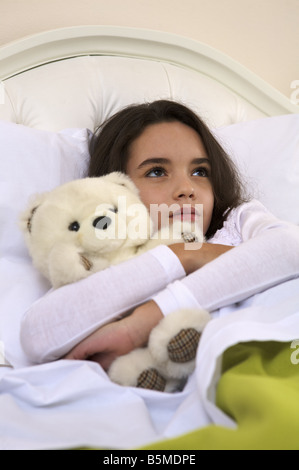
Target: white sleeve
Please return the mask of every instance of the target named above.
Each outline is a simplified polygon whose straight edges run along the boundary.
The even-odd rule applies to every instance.
[[[245,299],[276,285],[299,276],[299,227],[277,219],[273,216],[260,204],[255,202],[243,205],[233,214],[233,228],[239,232],[241,244],[217,258],[200,269],[180,281],[175,281],[153,298],[165,315],[181,307],[202,308],[212,311]],[[217,239],[217,243],[221,243],[221,237]],[[231,232],[232,222],[229,227]]]
[[[185,272],[179,260],[167,246],[160,246],[148,252],[130,260],[97,273],[81,281],[51,291],[32,305],[24,315],[21,327],[21,340],[24,351],[32,362],[39,363],[54,360],[64,355],[79,342],[101,326],[123,314],[127,313],[173,281],[185,276]]]

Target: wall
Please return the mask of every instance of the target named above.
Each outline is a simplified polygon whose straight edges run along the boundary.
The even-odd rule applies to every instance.
[[[203,42],[221,51],[251,70],[288,97],[291,95],[291,83],[299,79],[299,0],[62,0],[0,0],[0,46],[28,35],[52,29],[69,26],[93,24],[125,26],[152,29],[174,33]]]

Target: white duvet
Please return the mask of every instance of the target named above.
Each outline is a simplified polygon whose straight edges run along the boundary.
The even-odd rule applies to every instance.
[[[86,361],[68,361],[62,360],[42,365],[12,369],[4,367],[0,368],[0,449],[61,449],[88,446],[104,448],[134,448],[166,438],[177,436],[212,423],[230,426],[235,424],[214,404],[214,395],[219,375],[222,353],[229,347],[240,342],[255,340],[274,340],[286,342],[299,338],[299,279],[295,279],[268,290],[249,299],[241,304],[219,310],[203,334],[198,352],[196,369],[183,392],[175,394],[168,394],[131,388],[124,388],[110,382],[107,376],[97,364]],[[290,360],[293,351],[290,347]]]

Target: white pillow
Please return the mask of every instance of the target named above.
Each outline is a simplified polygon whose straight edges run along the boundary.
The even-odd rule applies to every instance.
[[[32,266],[22,235],[18,227],[19,214],[24,208],[31,194],[48,190],[67,181],[84,176],[87,169],[89,157],[88,147],[89,133],[88,129],[71,129],[57,133],[38,130],[8,122],[0,121],[0,344],[8,361],[15,366],[27,365],[19,343],[19,331],[20,319],[25,310],[38,298],[48,290],[49,286]]]
[[[299,225],[299,114],[281,116],[268,118],[236,124],[215,130],[215,134],[222,145],[237,163],[252,195],[258,199],[275,215],[280,218]]]

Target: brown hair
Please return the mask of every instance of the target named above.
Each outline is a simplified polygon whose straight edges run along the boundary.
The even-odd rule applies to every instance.
[[[130,150],[130,146],[135,139],[140,136],[147,126],[164,122],[171,122],[178,121],[194,129],[200,136],[210,161],[211,169],[211,181],[215,200],[211,223],[206,235],[207,239],[213,236],[217,230],[221,228],[230,211],[240,205],[244,200],[242,186],[238,172],[234,164],[203,121],[191,110],[182,104],[173,101],[159,100],[151,103],[132,105],[118,112],[101,125],[96,131],[91,142],[90,151],[91,156],[88,176],[92,177],[105,175],[114,171],[120,171],[125,173]]]

